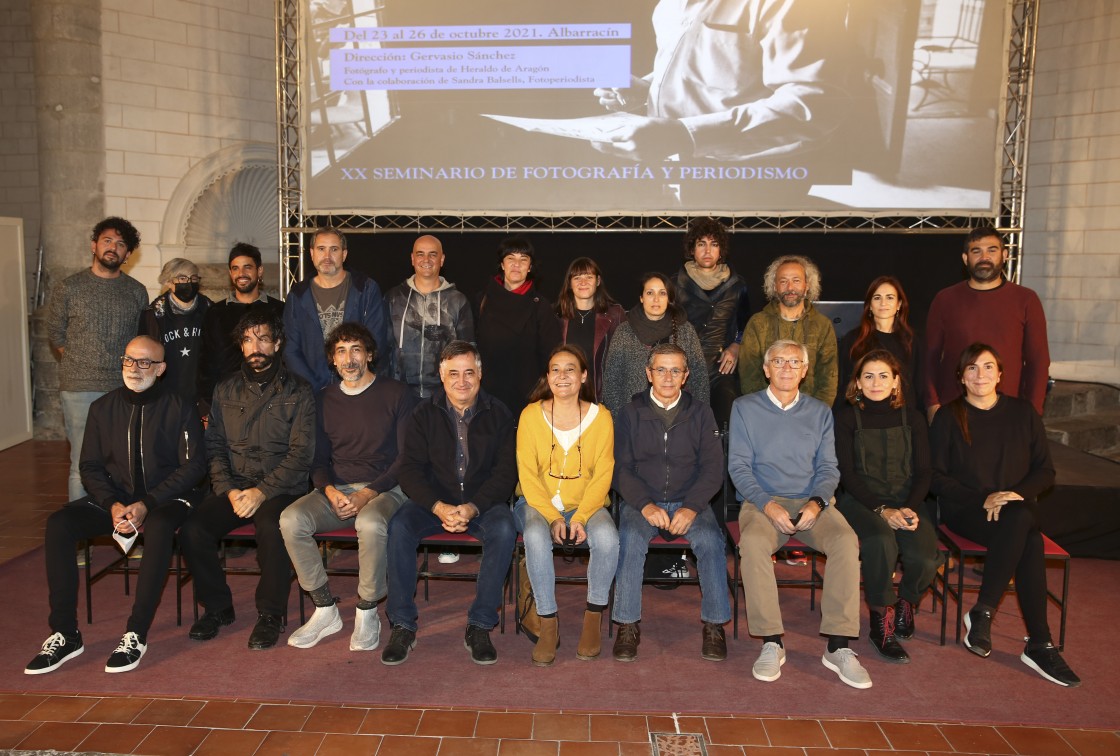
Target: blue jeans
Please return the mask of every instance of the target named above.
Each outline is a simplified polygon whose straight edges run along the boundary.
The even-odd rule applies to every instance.
[[[703,622],[723,624],[731,620],[731,610],[727,574],[726,539],[710,507],[706,507],[695,518],[688,532],[684,535],[697,561],[701,594],[701,618]],[[650,525],[638,510],[623,502],[620,506],[620,552],[616,580],[612,620],[619,623],[635,623],[641,619],[641,595],[645,563],[649,542],[657,533],[657,529]],[[679,502],[658,502],[657,506],[664,508],[671,517],[683,504]]]
[[[414,632],[417,628],[418,610],[415,601],[417,577],[417,549],[422,539],[443,531],[442,523],[434,514],[409,499],[400,508],[389,522],[388,539],[388,595],[386,611],[391,625],[404,627]],[[482,542],[483,551],[476,587],[476,596],[468,612],[468,624],[488,630],[497,625],[499,620],[498,609],[504,601],[503,591],[516,540],[516,532],[510,508],[503,503],[492,507],[469,522],[467,533]]]
[[[521,496],[515,505],[513,513],[518,529],[524,536],[527,568],[537,606],[537,614],[547,615],[556,613],[554,553],[550,525],[540,513],[528,505],[525,498]],[[618,562],[619,540],[617,531],[608,510],[603,508],[591,516],[585,527],[590,555],[587,572],[588,585],[587,603],[604,606],[609,602],[609,593]],[[569,524],[575,509],[562,513]]]
[[[70,466],[68,482],[68,492],[69,500],[74,501],[85,498],[88,494],[82,485],[79,468],[81,451],[89,408],[94,401],[104,395],[105,392],[93,391],[59,391],[65,430],[70,447]]]

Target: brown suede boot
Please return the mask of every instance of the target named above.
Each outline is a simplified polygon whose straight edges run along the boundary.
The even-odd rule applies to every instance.
[[[552,617],[540,617],[540,633],[532,654],[532,661],[535,666],[550,666],[555,662],[556,650],[559,646],[558,619],[554,614]]]
[[[595,660],[601,653],[601,628],[602,612],[594,612],[589,610],[585,612],[581,634],[577,648],[577,658],[584,660]]]

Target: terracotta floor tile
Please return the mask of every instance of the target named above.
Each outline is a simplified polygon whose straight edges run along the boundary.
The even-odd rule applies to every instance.
[[[718,745],[708,744],[706,747],[708,756],[743,756],[743,747],[739,746],[725,745]]]
[[[856,749],[877,748],[886,748],[890,745],[883,733],[876,723],[860,721],[821,720],[820,724],[824,730],[830,745],[834,748],[852,748]]]
[[[0,709],[3,713],[5,718],[12,719],[21,719],[28,712],[47,700],[48,696],[38,695],[26,695],[15,693],[0,693]]]
[[[313,711],[303,726],[301,731],[308,732],[334,733],[345,734],[356,734],[366,715],[366,710],[362,708],[347,708],[331,706],[317,706]]]
[[[259,709],[260,704],[245,702],[211,701],[206,703],[189,723],[192,726],[225,729],[239,729],[244,728],[246,724]]]
[[[300,731],[315,708],[310,706],[279,704],[266,704],[261,706],[245,726],[245,729],[267,730],[274,731]]]
[[[264,740],[267,734],[263,731],[222,729],[217,729],[209,733],[192,756],[230,756],[234,754],[253,754]]]
[[[80,717],[79,721],[102,723],[129,723],[152,702],[152,699],[144,698],[121,697],[121,698],[102,698],[91,708]]]
[[[896,751],[890,750],[868,750],[864,752],[868,756],[928,756],[927,752],[923,751],[909,750],[900,750]]]
[[[469,738],[475,734],[475,726],[479,715],[474,711],[450,711],[428,710],[423,713],[416,731],[416,735]]]
[[[708,742],[715,744],[740,745],[752,744],[757,745],[770,745],[769,740],[763,724],[760,720],[709,717],[705,719],[707,727]]]
[[[533,722],[533,714],[529,713],[480,712],[476,723],[475,736],[493,738],[527,739],[532,736]]]
[[[374,756],[381,744],[383,737],[376,735],[326,734],[315,756]]]
[[[590,740],[595,741],[634,742],[649,742],[649,732],[647,728],[646,718],[641,716],[613,715],[591,715],[590,720]]]
[[[996,728],[987,726],[959,725],[939,725],[940,731],[955,751],[966,753],[1003,754],[1015,754],[1015,749],[1001,737]]]
[[[555,741],[521,740],[507,740],[503,739],[500,744],[499,756],[557,756],[559,743]]]
[[[441,742],[438,752],[438,756],[497,756],[499,750],[500,740],[496,738],[467,738],[445,737]]]
[[[706,718],[698,716],[688,717],[690,716],[682,716],[677,719],[677,725],[679,732],[686,733],[694,733],[707,734],[706,723]],[[666,731],[674,731],[672,728]]]
[[[815,720],[793,719],[768,719],[762,721],[772,746],[818,747],[827,746],[829,742],[819,722]]]
[[[383,738],[382,744],[377,753],[378,756],[436,756],[442,739],[434,737],[425,737],[394,735],[388,735]]]
[[[1057,732],[1049,728],[1031,727],[997,727],[998,731],[1009,744],[1014,748],[1016,753],[1032,756],[1072,756],[1077,752]]]
[[[147,724],[181,726],[187,725],[203,707],[205,702],[196,700],[155,699],[131,721],[135,724]]]
[[[415,733],[423,712],[415,709],[371,709],[367,714],[359,730],[360,734],[412,735]]]
[[[101,700],[98,698],[88,697],[51,696],[24,715],[23,719],[31,721],[56,722],[75,722]]]
[[[137,747],[136,752],[151,756],[190,756],[210,733],[209,729],[172,726],[157,726],[152,731]]]
[[[590,723],[590,715],[574,714],[536,713],[534,719],[533,740],[542,740],[586,741],[589,739]]]
[[[97,725],[88,723],[66,722],[44,722],[17,744],[20,750],[45,750],[72,751],[96,729]]]
[[[559,756],[618,756],[619,752],[619,747],[617,742],[576,742],[568,741],[566,742],[561,742],[559,748]]]
[[[42,725],[41,723],[32,721],[0,721],[0,749],[12,749],[16,746],[37,728]]]
[[[1113,756],[1120,752],[1120,738],[1115,731],[1079,730],[1057,730],[1058,734],[1066,741],[1082,756]]]
[[[620,756],[651,756],[651,747],[649,743],[628,743],[624,742],[619,744]],[[742,750],[737,748],[734,752],[728,751],[724,756],[742,756]],[[712,746],[708,746],[708,752],[710,756],[714,756],[715,752],[712,751]]]
[[[320,733],[288,732],[277,731],[268,733],[263,742],[256,751],[254,756],[314,756],[323,741],[324,735]]]
[[[948,742],[935,725],[894,722],[882,722],[880,726],[893,748],[899,750],[909,749],[919,751],[941,750],[946,751],[953,750]]]
[[[90,752],[100,752],[118,754],[129,754],[134,752],[136,748],[154,728],[150,725],[135,725],[114,723],[100,724],[79,746],[80,750]]]
[[[743,747],[744,756],[803,756],[804,752],[803,748],[775,746],[768,746],[748,745]]]

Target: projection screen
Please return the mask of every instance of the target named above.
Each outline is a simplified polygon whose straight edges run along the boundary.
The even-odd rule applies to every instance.
[[[720,214],[888,215],[915,214],[991,216],[997,203],[1007,3],[989,0],[523,0],[306,0],[301,183],[309,213],[473,215]]]

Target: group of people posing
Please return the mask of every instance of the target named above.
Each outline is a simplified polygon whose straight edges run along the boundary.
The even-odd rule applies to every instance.
[[[908,301],[899,280],[881,276],[868,288],[861,325],[838,342],[831,321],[812,307],[820,294],[820,273],[804,256],[784,256],[770,264],[763,282],[768,305],[751,316],[744,283],[728,266],[729,235],[717,221],[701,218],[690,225],[678,274],[643,274],[639,304],[626,313],[607,293],[595,261],[581,257],[570,264],[555,309],[532,283],[533,247],[525,237],[508,237],[498,247],[499,271],[472,304],[439,274],[445,258],[438,239],[422,235],[412,247],[414,275],[383,298],[375,281],[345,268],[346,238],[334,227],[315,232],[310,253],[317,275],[293,287],[284,305],[260,297],[260,252],[241,244],[230,251],[231,299],[210,307],[200,338],[218,340],[202,358],[190,393],[168,379],[191,352],[156,322],[108,351],[125,384],[90,399],[76,458],[81,490],[48,520],[46,552],[52,633],[25,672],[48,673],[84,650],[77,622],[76,543],[111,533],[125,546],[142,529],[145,549],[128,629],[105,666],[108,673],[133,670],[143,657],[177,534],[204,611],[189,636],[205,642],[236,618],[219,556],[220,539],[238,526],[254,524],[260,571],[250,649],[271,648],[283,634],[292,570],[316,611],[286,642],[303,649],[344,628],[315,535],[351,526],[357,533],[359,574],[350,650],[381,647],[380,603],[391,631],[380,658],[387,666],[406,662],[417,640],[417,547],[438,532],[469,533],[483,545],[463,642],[478,665],[498,660],[492,641],[518,532],[524,536],[527,571],[537,605],[532,663],[552,665],[561,643],[552,549],[562,545],[587,546],[587,598],[575,654],[583,660],[600,657],[604,611],[617,626],[612,656],[622,662],[638,658],[644,568],[649,542],[657,534],[692,550],[701,588],[701,656],[716,662],[728,657],[724,626],[731,618],[727,576],[728,533],[712,505],[729,474],[739,503],[739,549],[750,633],[763,643],[752,674],[766,683],[779,679],[786,657],[772,556],[793,537],[826,555],[820,631],[828,640],[821,662],[855,689],[873,684],[848,642],[859,637],[861,563],[871,647],[886,661],[906,663],[918,607],[940,564],[935,521],[989,548],[978,603],[967,613],[965,646],[982,657],[991,653],[991,622],[1012,577],[1029,635],[1021,660],[1046,679],[1067,687],[1080,683],[1051,642],[1037,498],[1055,479],[1040,415],[1049,360],[1038,297],[1001,275],[1008,251],[994,228],[971,231],[962,256],[970,278],[938,294],[927,318],[924,355],[908,321]],[[89,291],[126,277],[118,269],[140,240],[129,222],[111,217],[93,230],[93,267],[64,281],[51,302],[51,342],[63,352],[63,403],[76,415],[74,352],[94,357],[84,339],[105,339],[108,322],[125,322],[118,295],[98,313]],[[169,277],[163,312],[178,313],[197,296],[198,271]]]

